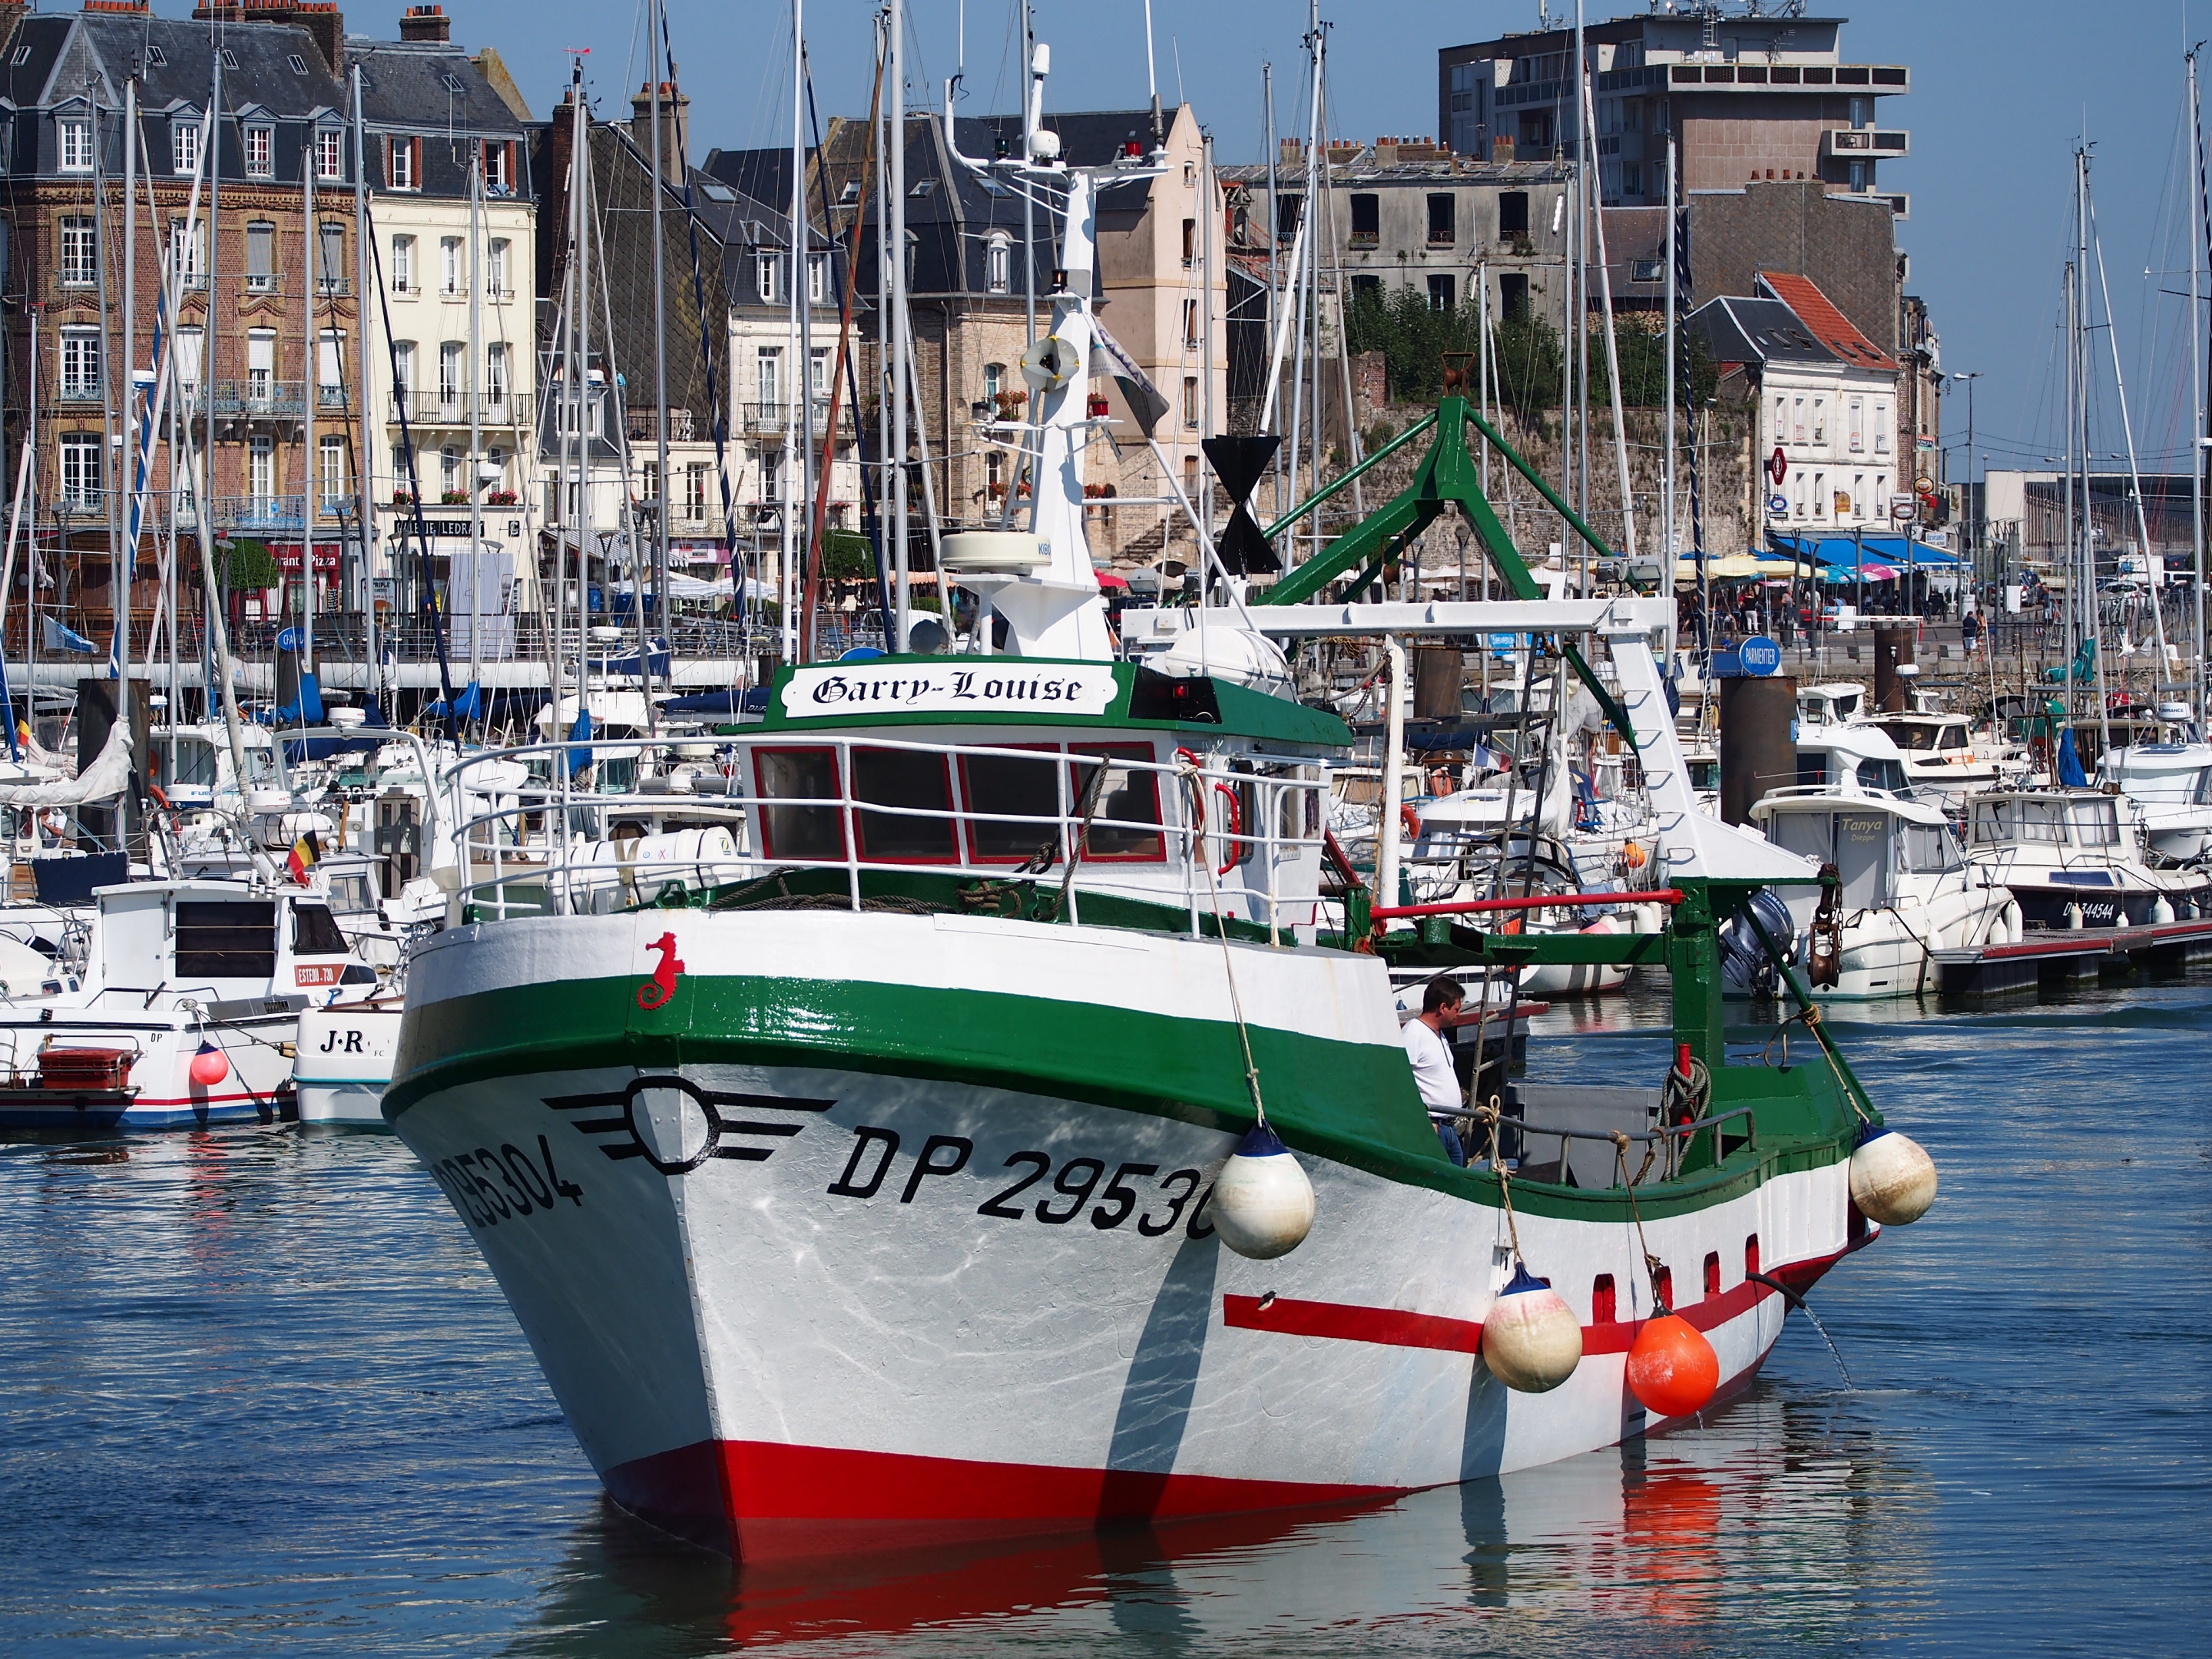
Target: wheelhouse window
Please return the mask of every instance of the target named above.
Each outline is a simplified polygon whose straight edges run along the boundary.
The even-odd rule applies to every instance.
[[[1084,845],[1084,857],[1092,860],[1164,861],[1166,844],[1158,828],[1162,823],[1157,774],[1133,768],[1129,762],[1149,763],[1154,758],[1149,744],[1085,746],[1072,752],[1072,811],[1079,816],[1099,768],[1096,761],[1086,763],[1079,757],[1089,754],[1104,758],[1105,771]]]
[[[266,980],[276,971],[275,902],[266,901],[179,902],[175,911],[175,973],[180,983],[223,978]]]
[[[949,766],[943,754],[921,750],[859,748],[852,753],[853,799],[866,805],[856,813],[860,856],[866,860],[895,862],[954,862],[958,859]],[[871,811],[868,806],[891,810]]]
[[[756,749],[754,757],[757,793],[763,801],[761,810],[765,854],[771,860],[842,860],[846,854],[836,750],[827,748],[799,749]],[[805,804],[775,805],[778,801]]]
[[[1060,770],[1057,751],[1047,751],[1035,759],[1006,755],[967,755],[960,761],[971,863],[1021,863],[1043,854],[1047,866],[1061,858]]]
[[[292,907],[292,947],[295,956],[345,955],[349,950],[348,943],[326,905],[312,903],[295,903]]]

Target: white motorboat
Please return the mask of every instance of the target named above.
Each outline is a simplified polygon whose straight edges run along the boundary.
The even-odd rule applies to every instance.
[[[0,1091],[0,1126],[52,1129],[159,1128],[240,1121],[270,1121],[290,1112],[293,1045],[303,1009],[375,986],[375,972],[354,956],[320,894],[289,884],[167,879],[98,889],[77,988],[14,999],[0,1009],[0,1043],[8,1073]]]
[[[2212,876],[2202,871],[2154,870],[2142,858],[2131,820],[2123,817],[2124,796],[2085,788],[2021,787],[1979,794],[1968,802],[1967,851],[1972,862],[2011,890],[2030,932],[2148,925],[2212,913]]]
[[[1773,792],[1751,806],[1751,818],[1777,845],[1835,871],[1834,892],[1796,890],[1778,896],[1787,909],[1799,969],[1808,971],[1816,994],[1843,999],[1869,999],[1920,994],[1936,984],[1935,951],[2014,943],[2023,931],[2021,911],[2007,889],[1985,872],[1970,866],[1944,812],[1930,804],[1877,793],[1802,787]],[[1736,995],[1771,994],[1772,981],[1756,971],[1754,954],[1747,951],[1730,957],[1729,990]],[[1833,967],[1812,972],[1816,950],[1833,957]]]
[[[2162,861],[2183,865],[2202,859],[2212,843],[2212,745],[2200,738],[2185,705],[2169,702],[2157,711],[2163,728],[2157,741],[2118,746],[2103,753],[2099,761],[2099,782],[2117,789],[2133,802],[2147,851]]]

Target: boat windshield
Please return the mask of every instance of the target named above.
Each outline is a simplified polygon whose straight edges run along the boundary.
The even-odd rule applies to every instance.
[[[1980,802],[1974,805],[1972,822],[1972,836],[1974,846],[1989,846],[2016,842],[2057,845],[2063,838],[2061,803],[2051,800],[2014,798]]]
[[[1931,751],[1938,747],[1938,738],[1941,728],[1933,725],[1901,720],[1881,721],[1880,727],[1901,750],[1910,752]]]
[[[2074,843],[2084,847],[2112,847],[2119,845],[2120,838],[2116,801],[2107,798],[2069,802]]]
[[[1910,796],[1910,784],[1901,762],[1894,758],[1881,757],[1859,760],[1856,768],[1857,780],[1862,787],[1883,790],[1901,797]]]
[[[1903,826],[1906,866],[1914,873],[1942,873],[1959,868],[1962,861],[1961,851],[1951,830],[1945,824],[1927,825],[1911,823]]]

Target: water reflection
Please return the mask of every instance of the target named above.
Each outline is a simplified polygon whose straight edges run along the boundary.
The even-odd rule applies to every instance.
[[[1856,1397],[1759,1386],[1700,1430],[1368,1509],[1255,1517],[750,1570],[687,1551],[605,1507],[577,1530],[536,1626],[510,1644],[514,1654],[681,1654],[725,1645],[828,1656],[884,1650],[960,1652],[1075,1644],[1085,1653],[1166,1655],[1277,1650],[1516,1652],[1535,1643],[1608,1644],[1650,1653],[1747,1641],[1848,1645],[1877,1604],[1893,1624],[1901,1589],[1924,1576],[1928,1513],[1924,1476],[1883,1449]]]

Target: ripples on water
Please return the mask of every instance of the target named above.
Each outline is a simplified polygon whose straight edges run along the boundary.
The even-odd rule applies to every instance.
[[[390,1139],[275,1130],[0,1149],[0,1644],[11,1652],[689,1655],[738,1644],[841,1653],[1351,1654],[1847,1652],[1865,1649],[2203,1653],[2212,1643],[2205,1333],[2212,1322],[2212,1140],[2205,1076],[2212,992],[2197,985],[2096,996],[2005,1016],[1856,1023],[1847,1051],[1895,1120],[1929,1147],[1944,1173],[1937,1210],[1842,1267],[1814,1296],[1863,1387],[1850,1393],[1811,1328],[1793,1319],[1759,1386],[1696,1431],[1363,1512],[1242,1521],[744,1576],[610,1512],[465,1231],[404,1150]],[[1561,1059],[1539,1053],[1540,1074],[1595,1076],[1642,1054],[1609,1032],[1649,1010],[1640,999],[1601,1015],[1549,1015]]]

